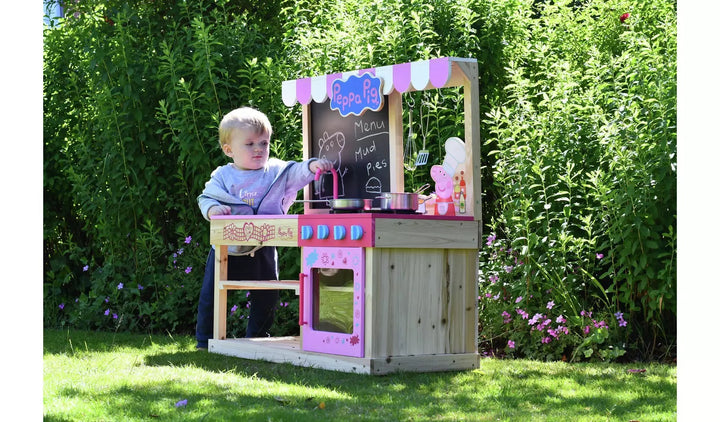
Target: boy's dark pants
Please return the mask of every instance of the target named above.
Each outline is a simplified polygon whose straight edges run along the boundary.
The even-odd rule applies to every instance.
[[[228,256],[228,280],[277,280],[277,271],[275,261],[275,247],[264,247],[255,252],[254,257],[246,256]],[[207,261],[199,300],[196,331],[197,347],[207,348],[209,339],[213,337],[214,276],[215,251],[211,248]],[[256,337],[269,336],[268,332],[273,322],[276,305],[279,299],[279,290],[250,290],[250,297],[251,305],[246,337]]]

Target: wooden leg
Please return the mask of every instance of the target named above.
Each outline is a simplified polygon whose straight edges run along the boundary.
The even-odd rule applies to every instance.
[[[222,287],[220,282],[227,280],[228,249],[228,245],[215,245],[215,259],[214,296],[214,314],[213,339],[225,340],[226,336],[227,297],[227,290]]]

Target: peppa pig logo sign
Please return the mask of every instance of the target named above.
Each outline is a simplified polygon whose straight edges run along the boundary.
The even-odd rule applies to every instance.
[[[330,108],[334,110],[338,110],[343,117],[353,114],[359,116],[367,109],[374,111],[379,111],[383,106],[383,96],[381,92],[382,79],[374,76],[369,73],[365,73],[360,76],[352,75],[346,80],[336,80],[331,84],[332,94]]]

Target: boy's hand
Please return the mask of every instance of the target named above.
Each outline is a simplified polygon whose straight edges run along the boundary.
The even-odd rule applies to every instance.
[[[333,167],[333,166],[332,162],[326,159],[320,159],[313,161],[309,164],[309,168],[312,173],[317,173],[318,170],[322,170],[323,172],[330,171]]]
[[[208,211],[208,217],[210,217],[216,215],[226,215],[231,214],[231,209],[229,206],[225,205],[215,205],[211,207],[210,207]]]

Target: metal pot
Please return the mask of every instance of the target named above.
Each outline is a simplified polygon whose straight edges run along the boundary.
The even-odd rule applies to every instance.
[[[419,199],[419,193],[383,193],[376,198],[380,199],[380,210],[411,211],[415,211],[418,209]]]

